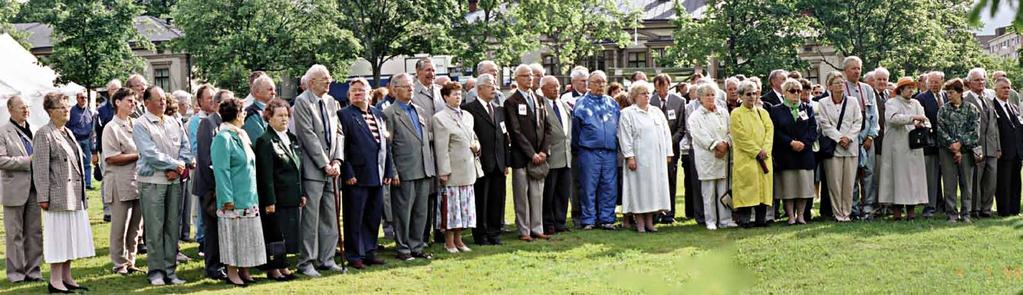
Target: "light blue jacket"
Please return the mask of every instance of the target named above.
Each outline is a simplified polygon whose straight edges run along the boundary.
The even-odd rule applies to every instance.
[[[157,179],[164,177],[159,172],[173,170],[180,165],[185,165],[193,161],[189,140],[181,122],[173,117],[165,116],[162,121],[151,113],[147,112],[133,123],[133,139],[139,152],[139,159],[137,163],[139,182],[147,182],[150,178]],[[152,183],[164,183],[168,181],[160,180]]]
[[[223,208],[224,204],[232,202],[237,209],[251,208],[258,205],[255,164],[255,156],[251,148],[251,144],[247,143],[239,136],[239,132],[245,132],[240,128],[234,127],[228,123],[221,124],[221,129],[213,139],[211,146],[211,155],[214,177],[216,181],[217,208]]]

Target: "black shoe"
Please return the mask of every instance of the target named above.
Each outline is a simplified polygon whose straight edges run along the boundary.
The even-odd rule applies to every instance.
[[[474,239],[474,243],[481,246],[492,245],[489,240],[483,239]]]
[[[67,289],[74,291],[72,290],[76,290],[89,291],[89,288],[80,285],[74,286],[76,285],[71,285],[65,282],[64,284]]]
[[[993,216],[991,212],[982,212],[978,215],[982,218],[991,218]]]
[[[415,252],[411,253],[411,255],[412,257],[419,258],[427,260],[432,260],[433,256],[429,253],[423,252]]]
[[[414,260],[414,256],[413,258],[410,254],[400,253],[395,256],[395,257],[397,260],[404,261],[409,261]]]
[[[71,289],[65,290],[63,290],[55,288],[52,284],[48,284],[48,293],[52,294],[56,293],[61,294],[65,294],[74,293],[76,292],[69,290]]]
[[[111,222],[111,215],[105,214],[103,217],[103,221],[107,223]]]
[[[499,237],[494,237],[488,239],[490,245],[501,245],[503,244]]]
[[[139,244],[137,250],[138,253],[141,254],[146,254],[148,253],[147,246],[144,244]]]
[[[607,230],[612,231],[617,230],[616,226],[613,224],[602,224],[604,225],[600,225],[600,228],[604,230]]]
[[[41,278],[36,278],[29,277],[25,278],[24,282],[40,282],[44,280]]]

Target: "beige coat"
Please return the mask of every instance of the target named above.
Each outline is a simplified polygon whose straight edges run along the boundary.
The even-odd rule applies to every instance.
[[[456,115],[454,110],[446,108],[434,116],[432,122],[434,137],[434,150],[436,154],[437,170],[437,176],[449,175],[446,186],[464,186],[474,184],[477,178],[484,175],[478,159],[472,152],[472,147],[479,148],[480,144],[474,130],[474,120],[471,114],[462,109],[460,118]]]
[[[68,211],[83,210],[87,208],[86,198],[84,189],[81,148],[69,137],[71,133],[65,126],[59,129],[51,122],[39,129],[34,136],[33,143],[32,173],[34,184],[37,189],[39,203],[49,202],[49,211]],[[65,131],[67,135],[61,134]]]
[[[24,206],[29,198],[31,191],[32,178],[31,171],[31,158],[27,153],[22,139],[17,127],[12,122],[6,122],[0,128],[0,178],[2,178],[2,194],[0,197],[3,206]]]

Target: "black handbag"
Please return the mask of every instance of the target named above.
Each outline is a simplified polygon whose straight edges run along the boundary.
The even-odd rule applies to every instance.
[[[935,147],[937,146],[936,137],[932,131],[931,133],[931,128],[925,127],[920,127],[914,129],[910,131],[909,136],[909,145],[911,149],[928,148]]]
[[[819,148],[816,155],[818,159],[829,159],[834,157],[834,154],[838,144],[836,141],[822,134],[822,135],[818,137],[818,144]],[[840,131],[847,105],[849,99],[844,99],[837,124],[836,129]]]

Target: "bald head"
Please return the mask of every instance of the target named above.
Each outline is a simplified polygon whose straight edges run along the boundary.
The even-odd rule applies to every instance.
[[[18,124],[24,124],[29,116],[29,109],[22,98],[19,96],[15,95],[8,98],[7,107],[11,117],[11,120]]]
[[[544,96],[549,99],[555,100],[559,97],[560,89],[560,83],[556,77],[549,75],[542,77],[539,82],[541,90]]]

